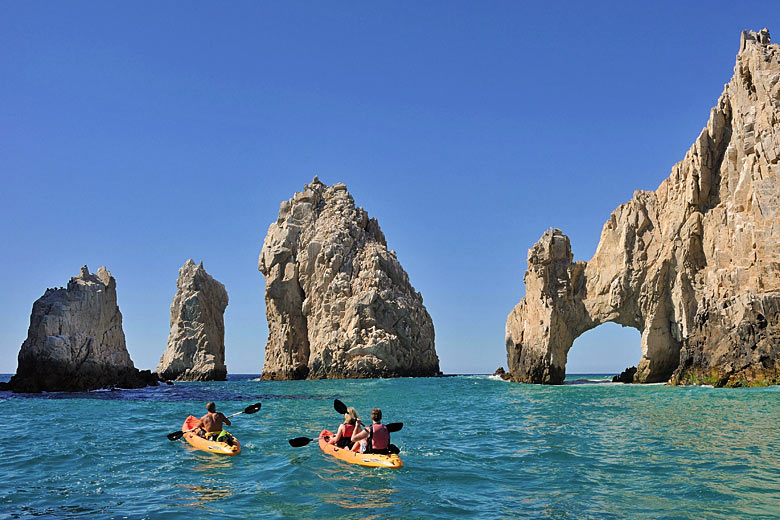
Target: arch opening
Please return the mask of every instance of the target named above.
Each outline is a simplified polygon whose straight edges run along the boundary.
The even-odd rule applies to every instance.
[[[567,354],[565,371],[568,377],[581,377],[585,375],[602,376],[612,376],[620,374],[629,367],[638,367],[642,356],[641,339],[640,331],[631,327],[625,327],[613,322],[606,322],[579,335],[574,341]]]

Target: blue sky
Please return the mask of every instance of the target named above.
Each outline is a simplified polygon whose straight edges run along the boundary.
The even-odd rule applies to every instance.
[[[0,19],[0,231],[0,372],[14,372],[19,348],[25,338],[32,304],[47,287],[65,285],[83,264],[108,267],[116,278],[129,352],[138,368],[154,368],[165,348],[178,268],[189,258],[204,262],[207,271],[226,285],[231,300],[225,315],[227,364],[231,373],[259,373],[267,335],[262,278],[256,260],[269,224],[275,220],[279,205],[316,175],[325,183],[345,182],[357,203],[377,219],[433,318],[441,367],[447,373],[488,372],[505,363],[504,326],[507,314],[523,295],[527,251],[548,227],[559,227],[570,236],[576,260],[591,258],[608,215],[638,189],[656,189],[696,138],[732,71],[742,28],[780,30],[780,4],[773,2],[451,2],[190,2],[32,2],[3,2]],[[576,341],[567,368],[568,372],[617,371],[639,361],[639,332],[605,324]]]

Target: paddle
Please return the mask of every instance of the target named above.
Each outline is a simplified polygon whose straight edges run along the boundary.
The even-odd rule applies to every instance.
[[[260,410],[261,406],[261,403],[256,403],[247,407],[243,411],[232,414],[225,417],[228,418],[233,417],[242,414],[253,414]],[[181,439],[184,434],[188,432],[192,431],[197,428],[195,428],[185,431],[180,430],[167,434],[167,438],[171,441],[175,441]]]

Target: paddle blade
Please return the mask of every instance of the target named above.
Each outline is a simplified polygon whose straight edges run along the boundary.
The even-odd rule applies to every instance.
[[[386,425],[386,427],[390,433],[395,432],[401,430],[403,427],[403,423],[390,423]]]
[[[243,413],[247,414],[251,414],[255,413],[260,410],[261,406],[261,402],[260,404],[259,402],[252,405],[251,405],[244,409]]]
[[[181,439],[184,433],[184,432],[180,430],[168,434],[167,437],[170,441],[175,441]]]
[[[293,447],[300,447],[308,445],[311,441],[316,439],[314,439],[305,437],[297,437],[299,438],[295,438],[288,440],[289,444]]]
[[[347,413],[347,407],[344,403],[337,399],[335,399],[334,402],[334,408],[338,413],[343,414]]]

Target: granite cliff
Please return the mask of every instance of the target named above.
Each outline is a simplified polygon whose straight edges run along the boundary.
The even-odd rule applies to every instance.
[[[225,380],[228,372],[225,363],[224,328],[224,312],[228,304],[228,296],[224,285],[212,278],[205,270],[202,263],[197,265],[190,259],[180,268],[177,283],[177,290],[170,308],[170,330],[167,347],[156,369],[161,378],[175,380]]]
[[[96,274],[91,274],[85,265],[78,276],[71,278],[66,288],[47,289],[44,295],[34,303],[27,338],[22,345],[18,358],[18,370],[6,387],[16,392],[63,391],[82,391],[108,387],[134,388],[157,384],[158,378],[149,371],[140,371],[135,368],[126,348],[121,314],[117,304],[116,281],[105,267],[101,267]]]
[[[260,254],[258,267],[266,279],[266,310],[269,332],[262,379],[356,378],[436,375],[440,370],[435,350],[433,322],[423,304],[421,295],[414,290],[394,251],[388,251],[386,241],[377,221],[361,208],[357,208],[345,185],[340,183],[327,187],[316,178],[291,199],[281,203],[277,221],[270,226]]]
[[[607,321],[641,330],[641,355],[634,378],[634,382],[709,383],[720,387],[780,383],[780,133],[780,46],[771,43],[768,30],[743,32],[733,76],[710,114],[709,121],[681,162],[675,165],[656,191],[636,191],[632,200],[617,208],[603,227],[599,244],[592,260],[573,262],[569,239],[558,229],[548,230],[528,252],[528,270],[525,275],[526,295],[507,317],[505,346],[513,381],[555,384],[563,382],[568,349],[580,334]]]

